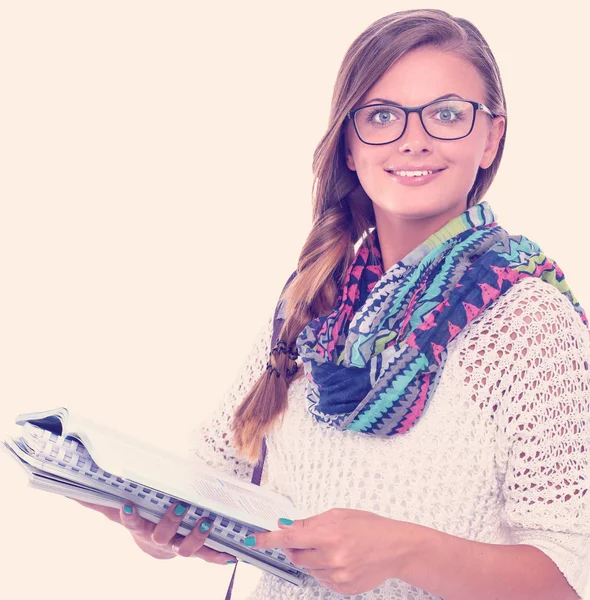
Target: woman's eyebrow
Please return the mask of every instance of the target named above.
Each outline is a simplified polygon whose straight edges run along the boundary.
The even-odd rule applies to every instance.
[[[400,102],[383,98],[373,98],[366,101],[367,104],[373,102],[379,102],[401,106]],[[439,100],[442,100],[447,98],[454,97],[460,99],[464,99],[458,94],[454,93],[450,93],[439,97],[435,98],[432,102]]]

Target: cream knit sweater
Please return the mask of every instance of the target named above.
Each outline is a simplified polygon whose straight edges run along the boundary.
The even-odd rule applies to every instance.
[[[580,597],[584,597],[590,568],[590,369],[590,334],[568,299],[552,286],[532,276],[518,282],[461,332],[449,345],[447,362],[435,393],[419,421],[407,433],[383,438],[351,431],[341,432],[318,423],[307,411],[304,377],[289,386],[289,406],[282,426],[267,436],[268,450],[262,484],[289,497],[308,516],[336,507],[368,510],[389,518],[412,522],[467,539],[496,544],[528,544],[538,547],[554,561]],[[200,426],[194,434],[192,452],[212,466],[250,481],[253,466],[235,456],[228,427],[234,409],[267,365],[273,319],[268,319],[241,372],[212,419]],[[434,599],[434,595],[393,578],[373,590],[362,595],[341,596],[309,577],[300,588],[264,572],[250,600],[324,600],[342,598],[381,600]]]

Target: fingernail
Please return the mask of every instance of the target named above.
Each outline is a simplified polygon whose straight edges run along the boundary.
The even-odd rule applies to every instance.
[[[174,513],[176,516],[180,516],[182,515],[186,512],[187,508],[187,507],[181,504],[179,504],[175,507],[174,512]]]
[[[255,546],[256,542],[256,540],[255,536],[249,536],[244,539],[244,544],[247,546]]]
[[[236,564],[237,561],[235,561],[229,560],[231,561],[227,561],[226,564]]]
[[[128,505],[124,505],[123,509],[125,514],[129,515],[132,514],[133,510],[133,508],[132,507]]]
[[[211,525],[209,522],[202,522],[199,528],[199,530],[203,533],[207,532],[209,529]]]
[[[290,526],[294,524],[294,521],[290,519],[284,518],[280,518],[279,521],[282,524],[288,526]]]

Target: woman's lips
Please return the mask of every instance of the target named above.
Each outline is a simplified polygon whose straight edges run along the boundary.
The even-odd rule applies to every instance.
[[[430,182],[437,178],[445,169],[441,169],[436,171],[435,171],[430,174],[417,176],[407,176],[397,175],[392,172],[387,171],[388,175],[395,181],[403,185],[410,186],[417,186],[425,184]]]

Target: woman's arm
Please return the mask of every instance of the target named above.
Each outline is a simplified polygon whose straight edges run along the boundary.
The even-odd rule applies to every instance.
[[[517,284],[500,312],[482,323],[465,342],[478,356],[468,361],[478,373],[468,373],[475,398],[495,404],[493,413],[496,424],[496,458],[503,496],[501,520],[510,537],[507,545],[478,543],[428,529],[416,552],[417,559],[408,565],[408,581],[446,598],[575,598],[584,594],[590,568],[590,365],[590,337],[587,329],[567,298],[554,287],[536,278],[527,278]]]
[[[396,577],[412,585],[449,600],[546,600],[578,600],[578,596],[553,561],[538,548],[526,545],[502,545],[482,543],[468,540],[425,527],[419,527],[414,549],[401,572],[396,572]]]

